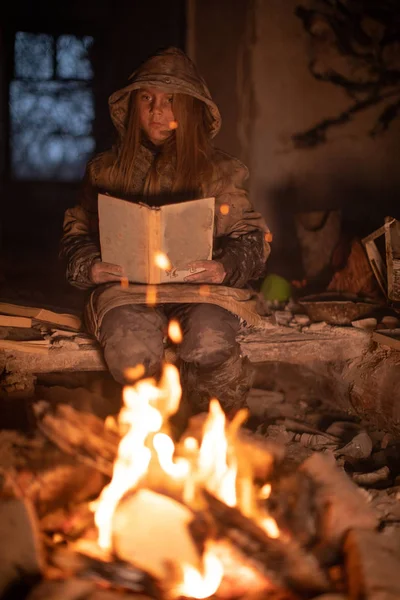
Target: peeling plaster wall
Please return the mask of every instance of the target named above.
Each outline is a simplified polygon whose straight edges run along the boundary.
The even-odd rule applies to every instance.
[[[399,217],[400,177],[399,161],[400,141],[400,118],[392,124],[390,130],[379,138],[371,139],[368,134],[379,111],[372,108],[357,116],[348,124],[332,129],[328,134],[328,142],[313,149],[295,149],[291,140],[293,134],[310,128],[322,119],[335,116],[348,107],[351,101],[343,90],[331,84],[315,80],[308,69],[310,41],[294,11],[297,4],[307,5],[307,0],[249,0],[238,3],[218,1],[218,12],[210,1],[197,0],[196,59],[216,98],[220,100],[223,119],[223,131],[216,141],[220,146],[244,159],[250,168],[252,201],[264,215],[274,233],[273,251],[293,253],[297,248],[296,229],[293,217],[296,212],[329,209],[340,209],[347,227],[353,228],[355,234],[364,235],[382,224],[385,213]],[[219,45],[228,49],[222,61],[214,51],[216,37]],[[199,31],[200,23],[213,20],[206,37]],[[235,111],[226,110],[229,95],[234,96]],[[226,64],[227,55],[232,64]],[[235,14],[239,3],[241,9]]]
[[[294,12],[298,0],[270,0],[257,2],[256,33],[252,64],[257,108],[252,143],[251,160],[253,191],[258,206],[274,221],[279,210],[300,210],[326,208],[342,208],[349,219],[361,218],[367,227],[384,212],[399,206],[400,182],[399,156],[400,146],[400,120],[394,122],[390,131],[377,140],[369,137],[368,132],[377,114],[377,109],[373,108],[358,116],[350,123],[332,130],[328,135],[327,143],[312,149],[294,150],[290,136],[295,132],[305,130],[324,118],[336,115],[349,106],[349,99],[342,90],[329,83],[316,81],[308,71],[308,38]]]

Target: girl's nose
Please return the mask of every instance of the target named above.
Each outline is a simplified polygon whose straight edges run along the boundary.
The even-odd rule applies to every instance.
[[[162,111],[163,107],[162,99],[155,97],[152,104],[152,112],[160,113]]]

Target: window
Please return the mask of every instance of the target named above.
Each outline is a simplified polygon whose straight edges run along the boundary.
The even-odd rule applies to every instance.
[[[91,36],[61,35],[56,36],[45,33],[32,33],[20,31],[16,33],[14,47],[14,72],[10,87],[10,139],[11,171],[13,179],[22,180],[47,180],[74,181],[81,178],[86,162],[94,152],[95,143],[92,131],[94,116],[94,100],[92,87],[93,71],[89,53],[94,41]]]

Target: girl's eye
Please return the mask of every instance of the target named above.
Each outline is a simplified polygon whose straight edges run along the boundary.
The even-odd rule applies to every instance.
[[[167,98],[167,102],[172,104],[173,98],[172,96]]]
[[[142,97],[142,99],[146,101],[150,101],[150,96],[147,94],[143,94]]]

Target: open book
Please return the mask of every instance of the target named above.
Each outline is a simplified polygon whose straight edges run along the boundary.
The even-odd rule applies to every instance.
[[[195,271],[189,271],[187,265],[195,260],[212,260],[215,198],[208,198],[165,205],[157,208],[140,203],[133,203],[100,193],[98,199],[100,241],[102,261],[123,266],[125,276],[132,282],[153,284],[182,282],[187,275]],[[166,268],[159,260],[160,252],[162,257],[167,257],[169,263]]]

